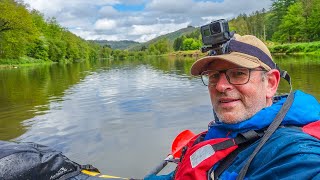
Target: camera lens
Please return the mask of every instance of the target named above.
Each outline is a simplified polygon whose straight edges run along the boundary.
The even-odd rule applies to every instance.
[[[214,22],[216,23],[212,23],[210,27],[210,29],[212,33],[212,34],[216,34],[221,32],[221,27],[219,22]]]
[[[208,29],[204,29],[203,34],[203,36],[210,36],[210,30]]]

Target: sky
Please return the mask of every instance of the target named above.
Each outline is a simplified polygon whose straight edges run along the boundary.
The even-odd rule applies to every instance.
[[[269,10],[271,5],[271,0],[49,0],[22,0],[29,5],[31,9],[35,9],[43,13],[46,18],[50,18],[55,17],[60,25],[66,28],[73,33],[87,40],[107,40],[111,41],[127,40],[131,40],[139,42],[145,42],[161,35],[169,33],[186,27],[189,25],[196,27],[204,25],[218,19],[230,19],[237,16],[241,13],[251,14],[253,11],[264,9]]]

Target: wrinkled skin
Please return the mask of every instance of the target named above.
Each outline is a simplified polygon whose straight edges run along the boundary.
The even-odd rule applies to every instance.
[[[241,85],[233,85],[229,83],[224,73],[222,73],[218,82],[215,86],[208,86],[208,88],[213,108],[219,119],[221,121],[228,124],[233,124],[238,123],[247,119],[251,117],[259,111],[265,107],[272,105],[272,98],[276,92],[280,81],[280,75],[279,71],[274,69],[267,72],[264,77],[263,72],[259,71],[251,71],[251,75],[248,83]],[[207,70],[223,70],[240,66],[224,61],[216,60],[210,64]]]

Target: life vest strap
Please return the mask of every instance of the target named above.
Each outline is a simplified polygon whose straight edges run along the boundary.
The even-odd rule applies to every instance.
[[[221,161],[216,169],[214,169],[214,166],[209,170],[207,174],[207,178],[208,180],[210,179],[214,180],[218,179],[219,176],[232,164],[234,160],[240,152],[241,152],[249,146],[251,145],[252,141],[251,141],[247,143],[242,143],[236,150],[231,153],[225,158]]]
[[[240,145],[249,142],[254,141],[260,138],[264,135],[264,132],[259,132],[254,130],[250,130],[250,131],[242,133],[239,133],[236,138],[232,139],[228,139],[222,142],[215,144],[212,145],[212,147],[214,151],[218,151],[221,150],[226,149],[235,145]]]
[[[291,92],[288,96],[285,102],[276,116],[273,121],[268,127],[260,142],[249,157],[247,161],[243,167],[241,169],[236,179],[239,180],[243,180],[248,170],[251,163],[255,156],[267,141],[271,136],[278,128],[282,121],[285,116],[290,108],[293,102],[294,98],[294,92]]]

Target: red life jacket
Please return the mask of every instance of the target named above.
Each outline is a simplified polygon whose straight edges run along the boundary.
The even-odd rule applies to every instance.
[[[220,138],[203,141],[203,138],[207,132],[207,131],[201,133],[192,139],[190,141],[186,146],[185,151],[182,152],[182,156],[175,173],[175,180],[188,180],[203,179],[207,179],[207,172],[218,162],[222,160],[238,148],[238,145],[256,140],[263,136],[263,133],[259,133],[253,130],[245,133],[239,133],[236,138]],[[320,139],[320,121],[317,121],[306,125],[302,127],[302,131],[316,138]]]

